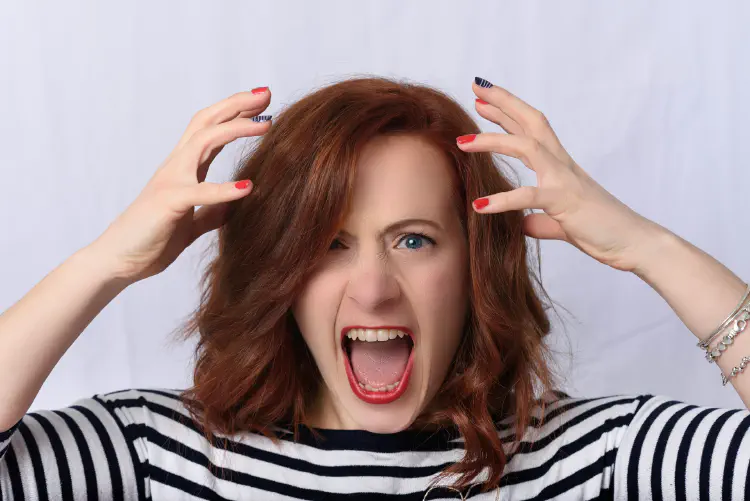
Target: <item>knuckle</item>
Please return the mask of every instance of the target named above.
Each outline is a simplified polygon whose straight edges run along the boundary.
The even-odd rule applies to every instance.
[[[537,135],[541,135],[545,131],[550,128],[550,124],[547,118],[543,113],[539,111],[534,111],[534,117],[530,124],[530,128],[533,134]]]
[[[538,155],[541,150],[542,146],[539,140],[533,137],[525,136],[522,148],[522,160],[527,161]]]
[[[202,125],[208,123],[212,112],[210,107],[204,107],[195,113],[191,121],[191,122],[195,124]]]
[[[549,122],[546,116],[541,111],[537,110],[536,109],[534,113],[535,117],[535,122],[541,125],[549,125]]]
[[[211,143],[212,133],[211,128],[205,128],[197,131],[192,135],[188,142],[188,147],[194,154],[199,155],[202,160]]]

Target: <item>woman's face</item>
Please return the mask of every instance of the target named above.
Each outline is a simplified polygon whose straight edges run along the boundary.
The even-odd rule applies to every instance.
[[[468,255],[467,242],[454,205],[449,162],[438,149],[417,136],[377,136],[366,146],[357,169],[353,206],[343,228],[324,261],[314,272],[292,306],[292,313],[325,381],[312,416],[313,425],[322,428],[363,429],[379,433],[397,432],[411,425],[434,395],[443,381],[461,338],[468,306]]]

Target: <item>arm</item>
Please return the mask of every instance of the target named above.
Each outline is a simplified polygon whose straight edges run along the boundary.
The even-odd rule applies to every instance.
[[[746,283],[714,258],[675,234],[659,226],[652,235],[642,240],[651,243],[644,247],[645,252],[637,261],[633,273],[643,280],[664,298],[680,319],[699,341],[713,332],[738,305],[747,287]],[[727,377],[732,368],[739,365],[741,358],[750,354],[750,333],[744,332],[737,336],[732,344],[715,362]],[[730,380],[746,406],[750,409],[750,379],[746,373]],[[718,343],[721,336],[712,341],[711,347]],[[716,383],[721,384],[717,375]],[[729,331],[731,325],[724,330]]]
[[[562,145],[544,115],[503,88],[479,79],[472,88],[481,102],[476,105],[479,114],[503,127],[509,134],[480,133],[457,137],[457,147],[466,152],[494,152],[518,158],[537,174],[538,187],[524,186],[510,191],[493,194],[476,201],[475,211],[491,214],[514,210],[539,209],[545,211],[525,215],[523,224],[526,235],[536,238],[567,241],[598,261],[616,269],[636,274],[659,293],[697,338],[704,339],[714,331],[737,306],[746,288],[745,283],[715,259],[656,223],[638,214],[603,188],[575,162]],[[716,361],[724,374],[728,375],[744,356],[750,356],[750,333],[738,335],[734,342]],[[750,407],[750,376],[740,374],[732,383],[746,406]],[[711,343],[712,348],[720,342],[719,337]]]
[[[269,129],[270,121],[257,122],[250,118],[266,109],[270,102],[270,93],[266,87],[250,92],[241,92],[197,112],[174,151],[162,164],[134,202],[91,244],[76,253],[49,274],[26,295],[0,316],[0,427],[0,432],[9,430],[26,412],[52,369],[93,318],[128,285],[157,274],[164,270],[198,237],[223,225],[229,203],[249,195],[252,188],[250,183],[210,183],[204,181],[211,162],[226,144],[241,137],[262,135]],[[185,183],[185,173],[192,169],[191,183]]]
[[[466,152],[490,151],[518,158],[537,173],[538,187],[525,186],[476,200],[475,211],[490,214],[512,210],[541,209],[545,212],[525,215],[523,223],[526,235],[541,239],[556,239],[568,242],[598,261],[616,269],[636,274],[660,294],[697,338],[704,339],[735,309],[747,285],[715,259],[657,224],[637,214],[592,179],[566,152],[544,115],[506,90],[478,78],[473,88],[479,100],[476,105],[478,114],[504,128],[509,134],[475,134],[457,138],[457,147]],[[621,440],[612,472],[615,499],[738,499],[748,488],[750,412],[746,409],[736,410],[705,408],[644,394],[625,432],[617,432]],[[744,355],[750,355],[750,333],[742,333],[716,361],[723,372],[728,372]],[[750,407],[750,373],[731,380],[746,405]]]
[[[102,254],[98,253],[93,244],[78,251],[51,272],[22,298],[0,316],[0,381],[4,381],[0,388],[0,431],[9,430],[26,413],[47,377],[66,351],[101,310],[125,288],[128,283],[116,277]]]

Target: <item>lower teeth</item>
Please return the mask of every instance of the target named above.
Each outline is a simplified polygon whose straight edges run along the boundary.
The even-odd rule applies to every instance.
[[[364,384],[358,381],[359,386],[364,389],[368,391],[375,392],[388,392],[393,390],[399,385],[400,381],[383,387],[375,388],[368,384]]]

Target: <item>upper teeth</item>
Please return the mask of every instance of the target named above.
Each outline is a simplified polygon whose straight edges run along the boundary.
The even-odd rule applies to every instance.
[[[394,339],[397,337],[403,338],[407,334],[399,330],[391,329],[379,329],[375,330],[371,329],[352,329],[347,332],[346,336],[352,340],[356,340],[372,342],[379,341],[387,341],[390,339]]]

